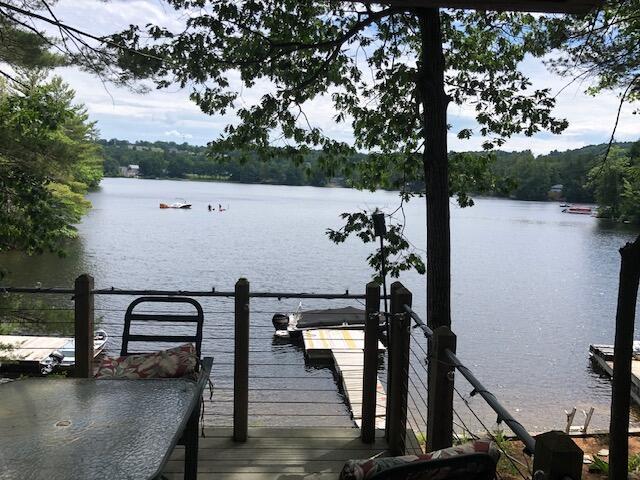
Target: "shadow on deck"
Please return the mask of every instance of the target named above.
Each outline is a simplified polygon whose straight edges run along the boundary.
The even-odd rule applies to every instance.
[[[232,440],[232,428],[205,428],[205,438],[200,438],[199,450],[198,479],[235,480],[294,480],[303,479],[336,480],[346,460],[350,459],[367,458],[386,453],[387,446],[383,431],[376,432],[376,440],[374,444],[364,444],[360,438],[360,430],[356,428],[250,428],[248,441],[244,443],[237,443]],[[174,480],[183,479],[184,447],[177,446],[164,472],[164,478]]]

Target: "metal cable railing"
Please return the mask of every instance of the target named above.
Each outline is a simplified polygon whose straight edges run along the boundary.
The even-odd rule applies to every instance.
[[[470,384],[473,388],[471,395],[479,394],[498,416],[498,423],[504,422],[523,443],[528,453],[531,454],[535,451],[535,440],[527,431],[522,424],[513,417],[500,403],[495,395],[486,389],[470,370],[460,360],[450,349],[444,349],[446,359],[439,359],[440,362],[447,362],[450,366],[455,367]],[[404,310],[408,313],[415,323],[417,328],[420,328],[427,339],[431,340],[434,335],[433,330],[407,305],[403,305]]]

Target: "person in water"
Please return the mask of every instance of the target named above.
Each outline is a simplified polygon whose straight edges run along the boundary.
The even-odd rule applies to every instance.
[[[220,203],[218,206],[219,207],[219,211],[223,211],[223,209]]]
[[[209,203],[208,207],[208,211],[211,212],[212,211],[212,207]]]

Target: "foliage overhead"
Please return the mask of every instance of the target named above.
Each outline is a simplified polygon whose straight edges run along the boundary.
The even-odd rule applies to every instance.
[[[640,0],[606,0],[602,8],[596,10],[585,16],[574,16],[549,20],[550,31],[554,31],[554,47],[559,47],[561,54],[550,61],[551,66],[562,75],[593,81],[588,91],[593,94],[606,90],[621,92],[621,102],[626,101],[634,102],[640,100]]]

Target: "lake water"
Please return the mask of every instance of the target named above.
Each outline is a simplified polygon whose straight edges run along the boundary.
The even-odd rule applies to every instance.
[[[610,383],[592,371],[588,358],[589,343],[612,343],[619,267],[618,249],[637,234],[631,229],[604,225],[594,217],[563,214],[555,203],[479,198],[473,208],[460,209],[452,202],[452,327],[458,336],[458,356],[522,423],[532,431],[565,426],[564,410],[577,406],[576,424],[582,421],[581,409],[596,408],[592,423],[595,428],[608,428]],[[94,207],[79,227],[80,237],[63,260],[49,254],[30,258],[15,254],[0,255],[0,263],[11,271],[7,282],[14,285],[70,286],[77,275],[86,271],[95,277],[96,287],[219,290],[231,291],[238,277],[247,277],[253,291],[362,292],[372,275],[365,258],[374,247],[354,240],[338,246],[329,241],[324,230],[340,226],[339,213],[380,207],[389,212],[398,206],[398,196],[392,192],[373,193],[342,189],[127,179],[104,179],[100,191],[88,195]],[[275,311],[293,311],[298,301],[254,300],[252,304],[251,376],[253,424],[281,424],[283,413],[297,415],[294,424],[317,424],[319,418],[307,416],[309,392],[323,412],[322,425],[349,424],[330,369],[305,366],[301,346],[273,339],[270,318]],[[215,355],[214,383],[217,395],[210,421],[229,423],[233,304],[230,299],[203,299],[206,316],[204,353]],[[117,337],[129,297],[101,296],[96,299],[97,313],[104,327]],[[424,200],[416,199],[405,206],[408,238],[421,250],[426,241]],[[414,309],[425,317],[425,277],[407,272],[400,279],[414,294]],[[192,210],[160,210],[158,204],[181,196],[193,204]],[[489,426],[495,426],[495,417],[477,396],[469,401]],[[349,302],[305,301],[304,308],[341,306]],[[228,206],[225,212],[207,212],[207,204]],[[470,414],[459,400],[455,406],[465,420]],[[468,397],[469,387],[456,377],[460,392]],[[120,344],[114,338],[109,350],[116,353]],[[278,402],[290,401],[284,413]]]

